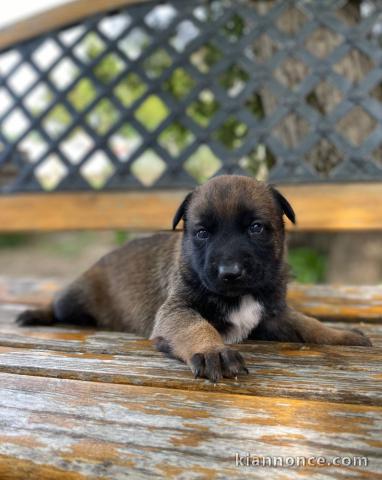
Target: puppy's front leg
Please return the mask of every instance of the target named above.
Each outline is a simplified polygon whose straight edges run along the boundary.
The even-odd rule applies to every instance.
[[[272,340],[309,343],[324,345],[372,346],[371,342],[360,330],[341,330],[329,327],[325,325],[316,319],[305,315],[289,307],[283,316],[269,322],[265,322],[262,330],[257,338]]]
[[[223,377],[233,378],[240,373],[249,373],[239,352],[224,345],[221,336],[213,326],[194,310],[170,299],[158,310],[151,338],[158,349],[179,359],[188,364],[195,377],[204,377],[215,383]]]

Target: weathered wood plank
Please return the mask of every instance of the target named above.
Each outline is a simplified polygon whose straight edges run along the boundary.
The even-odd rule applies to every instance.
[[[122,354],[127,355],[131,353],[145,355],[150,354],[151,349],[148,351],[145,343],[140,344],[135,335],[126,333],[117,333],[107,331],[79,330],[68,327],[60,328],[20,328],[16,326],[0,326],[0,345],[9,347],[54,350],[65,352],[98,353],[103,353]],[[382,325],[355,323],[337,323],[333,325],[329,322],[325,324],[346,330],[350,328],[362,329],[368,336],[372,340],[374,348],[372,354],[373,357],[375,348],[382,348]],[[244,344],[253,345],[251,344],[261,345],[264,351],[273,351],[280,344],[273,342],[248,342]],[[370,350],[362,355],[368,357]],[[128,343],[133,340],[133,349]],[[138,348],[142,344],[142,351]],[[331,351],[334,347],[328,347]],[[326,346],[320,347],[324,350]]]
[[[18,43],[32,38],[42,34],[77,22],[89,16],[108,11],[112,11],[130,4],[136,4],[146,2],[149,0],[109,0],[106,2],[103,0],[75,0],[56,7],[6,26],[0,29],[0,50],[4,49]]]
[[[382,400],[381,372],[382,368],[382,348],[314,346],[268,342],[246,343],[236,347],[243,353],[251,371],[251,376],[239,378],[238,382],[227,380],[215,387],[202,380],[194,380],[186,367],[174,360],[168,359],[153,349],[150,342],[130,334],[98,331],[57,328],[19,328],[12,323],[17,306],[11,305],[0,314],[0,318],[8,313],[8,323],[2,323],[0,330],[0,371],[36,375],[142,385],[209,390],[216,388],[220,391],[264,395],[280,395],[300,398],[329,399],[333,401],[363,402],[380,404]],[[382,324],[360,324],[334,323],[341,328],[360,327],[372,338],[376,345],[382,346]]]
[[[330,285],[303,285],[294,283],[290,285],[288,296],[290,303],[302,311],[315,317],[331,320],[348,321],[369,321],[382,322],[382,286],[352,286]]]
[[[81,192],[77,193],[52,193],[48,195],[24,194],[0,197],[0,231],[8,232],[21,231],[48,231],[96,229],[112,229],[119,228],[140,231],[150,231],[170,228],[171,219],[179,204],[185,195],[186,191],[152,191],[148,192],[98,193]],[[287,224],[287,228],[295,228],[302,231],[382,230],[382,209],[374,207],[382,203],[382,188],[380,183],[360,183],[358,184],[284,185],[279,188],[290,201],[296,212],[298,223],[296,228]]]
[[[382,322],[382,286],[351,286],[329,285],[306,285],[291,283],[289,287],[288,298],[290,303],[299,310],[309,315],[328,320],[349,321]],[[54,293],[64,286],[59,281],[51,279],[21,278],[12,279],[0,276],[0,302],[33,305],[44,305],[49,303]]]
[[[54,295],[63,285],[60,281],[52,279],[22,278],[12,278],[0,276],[0,304],[4,303],[25,304],[35,306],[45,305],[49,303]]]
[[[103,340],[101,344],[104,353],[100,353],[100,347],[93,348],[97,352],[65,351],[8,347],[0,346],[0,372],[101,382],[176,388],[266,396],[278,396],[352,403],[382,405],[382,385],[381,381],[382,349],[355,347],[325,347],[265,342],[234,346],[244,355],[251,374],[234,380],[226,379],[215,386],[206,380],[194,379],[188,367],[173,359],[169,359],[154,351],[149,341],[140,339],[121,338],[116,348]],[[119,353],[110,353],[119,348]]]
[[[48,195],[24,194],[9,196],[0,196],[0,231],[53,231],[99,229],[125,229],[143,231],[150,231],[170,228],[173,215],[182,200],[187,193],[186,191],[155,191],[151,192],[103,193],[86,192],[74,193],[53,193]]]
[[[0,438],[0,478],[5,479],[34,479],[38,480],[100,478],[104,479],[145,478],[210,478],[219,479],[247,477],[281,479],[310,478],[314,479],[335,478],[379,478],[382,467],[382,444],[381,439],[382,409],[378,407],[295,400],[291,399],[222,394],[118,385],[0,374],[0,416],[2,423]],[[367,457],[368,466],[343,468],[330,466],[290,468],[236,467],[236,453],[268,457],[325,457],[329,463],[335,457]]]
[[[87,329],[76,329],[69,326],[57,327],[43,327],[21,328],[13,324],[8,325],[0,323],[0,345],[9,347],[54,350],[66,352],[97,353],[107,353],[127,355],[131,353],[135,354],[150,355],[152,348],[146,349],[147,344],[145,340],[139,341],[134,334]],[[376,347],[382,350],[382,324],[377,324],[325,322],[329,326],[346,330],[352,328],[361,329],[372,339],[374,350],[367,349],[364,353],[365,358],[370,354],[374,357]],[[281,348],[277,342],[246,342],[239,345],[259,345],[267,351]],[[328,347],[330,352],[336,347],[320,346],[323,350]],[[13,310],[9,310],[10,318]]]
[[[8,305],[0,305],[0,345],[5,346],[12,346],[20,348],[37,348],[65,351],[70,351],[100,353],[108,352],[117,354],[119,353],[128,354],[129,348],[128,341],[137,339],[135,335],[126,333],[116,333],[91,329],[77,329],[69,325],[44,328],[43,327],[23,328],[18,327],[15,323],[15,319],[18,313],[24,310],[25,306],[12,304]],[[354,328],[361,330],[371,338],[374,347],[382,347],[382,323],[348,322],[323,322],[331,327],[347,330]],[[147,350],[143,350],[144,355],[148,354]]]

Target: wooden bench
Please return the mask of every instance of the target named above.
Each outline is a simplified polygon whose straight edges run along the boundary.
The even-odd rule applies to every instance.
[[[168,359],[153,349],[149,341],[130,334],[67,328],[18,328],[14,322],[15,316],[28,305],[45,305],[60,286],[55,280],[15,279],[0,277],[0,479],[63,480],[145,478],[276,478],[380,478],[382,470],[382,286],[357,287],[324,285],[311,286],[292,284],[289,290],[289,301],[300,310],[342,328],[361,328],[373,341],[373,348],[318,346],[267,342],[245,343],[237,347],[244,356],[251,375],[235,380],[225,379],[216,386],[202,379],[195,380],[186,366]],[[186,189],[162,190],[144,192],[87,192],[36,194],[24,192],[0,196],[0,231],[5,232],[48,231],[91,229],[122,229],[141,232],[169,228],[172,215],[185,193]],[[279,188],[293,204],[298,218],[298,231],[345,231],[382,230],[382,183],[347,183],[283,185]],[[112,10],[132,2],[126,0],[100,1],[82,0],[0,31],[0,49],[67,24],[72,24],[92,13]],[[246,466],[247,454],[264,458],[311,459],[312,463],[298,468]],[[337,457],[341,457],[343,466],[329,465]],[[318,457],[325,457],[324,464],[319,465]]]
[[[361,327],[373,341],[373,348],[316,346],[267,342],[247,343],[238,346],[250,369],[250,375],[236,380],[225,380],[214,386],[206,380],[195,380],[186,366],[168,359],[153,349],[149,341],[130,334],[63,328],[18,328],[14,323],[15,315],[28,304],[44,304],[58,286],[54,282],[14,281],[1,280],[0,287],[2,302],[0,308],[0,413],[1,422],[0,478],[34,479],[71,478],[115,478],[156,476],[184,478],[190,471],[199,478],[243,478],[243,474],[260,478],[287,478],[291,471],[287,468],[272,469],[236,466],[236,453],[246,456],[247,452],[264,457],[325,457],[329,463],[335,457],[367,457],[368,466],[299,468],[292,471],[293,478],[329,476],[334,479],[353,474],[363,478],[378,478],[381,467],[381,437],[382,293],[379,287],[356,288],[312,287],[291,287],[290,298],[301,309],[329,319],[340,328]]]

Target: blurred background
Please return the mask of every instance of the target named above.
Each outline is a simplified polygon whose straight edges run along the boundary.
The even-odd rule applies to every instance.
[[[88,231],[47,234],[0,234],[0,274],[12,277],[24,276],[47,277],[69,280],[96,261],[100,256],[131,238],[126,231],[96,232]],[[295,280],[304,283],[382,284],[382,239],[379,233],[318,233],[291,233],[289,237],[289,260]],[[61,35],[61,47],[49,39],[32,54],[33,61],[42,71],[57,63],[48,76],[57,91],[71,85],[79,74],[79,66],[68,56],[57,62],[62,54],[62,46],[70,47],[83,33],[85,26],[81,24],[64,30]],[[83,77],[70,88],[67,97],[76,111],[84,110],[96,96],[98,84],[108,85],[124,69],[124,62],[114,53],[102,57],[88,78]],[[99,26],[104,38],[91,31],[72,50],[83,66],[93,61],[105,50],[105,38],[114,38],[130,21],[127,15],[114,15],[103,19]],[[266,144],[261,142],[239,159],[239,166],[247,173],[265,181],[277,160]],[[184,162],[185,171],[200,184],[216,173],[221,165],[219,158],[209,147],[202,146]],[[102,189],[114,172],[114,165],[100,148],[80,168],[81,175],[93,190]],[[32,2],[15,0],[1,6],[0,28],[66,1],[36,0]],[[131,164],[131,173],[144,186],[151,187],[162,174],[166,165],[154,150],[147,149]],[[340,121],[339,129],[353,145],[360,145],[376,126],[376,119],[357,109]],[[108,138],[108,147],[120,162],[124,162],[141,144],[142,136],[133,125],[126,123]],[[176,120],[160,133],[158,141],[162,148],[174,156],[185,150],[193,141],[193,131]],[[340,152],[323,140],[305,159],[316,174],[327,178],[342,160]],[[135,117],[149,131],[154,130],[171,112],[160,95],[151,94],[134,113]],[[119,119],[119,111],[106,96],[87,114],[86,123],[99,135],[105,135]],[[50,154],[35,170],[35,177],[44,191],[53,191],[67,174],[66,166],[56,154]],[[213,140],[220,143],[229,151],[239,148],[249,132],[246,123],[239,118],[230,117],[215,130]],[[220,106],[212,91],[206,87],[187,109],[187,116],[201,127],[208,126]],[[352,83],[358,82],[374,67],[371,59],[359,51],[353,50],[336,64],[337,71]],[[94,141],[83,128],[77,128],[60,143],[60,149],[74,166],[92,147]],[[146,85],[136,73],[130,72],[115,86],[114,95],[126,109],[145,93]],[[341,92],[322,82],[307,95],[306,102],[313,109],[324,114],[331,111],[341,99]],[[288,146],[295,147],[308,130],[305,120],[289,114],[275,129],[275,135]],[[184,68],[176,68],[163,84],[163,90],[177,101],[186,97],[194,86],[194,80]],[[322,29],[307,38],[305,48],[322,59],[342,40],[334,30]],[[373,16],[377,1],[346,1],[338,11],[341,20],[350,25]],[[34,162],[47,151],[47,140],[33,129],[18,145],[18,153],[24,162]],[[24,106],[36,117],[56,98],[49,83],[41,83],[24,97]],[[58,103],[43,120],[44,130],[52,138],[57,138],[70,124],[72,117],[65,104]],[[245,69],[233,64],[217,80],[232,99],[241,93],[249,79]],[[254,118],[260,120],[276,107],[272,92],[264,88],[247,97],[246,108]],[[137,59],[151,41],[144,28],[136,27],[118,45],[130,59]],[[193,54],[191,61],[200,72],[208,72],[225,54],[215,44],[207,43]],[[22,110],[15,110],[1,122],[1,133],[5,142],[17,139],[29,125]],[[275,78],[292,89],[306,74],[306,66],[294,58],[275,70]],[[36,79],[36,71],[25,63],[8,78],[8,84],[16,94],[22,96]],[[148,78],[158,78],[171,64],[172,60],[165,49],[159,49],[145,60],[144,68]],[[292,6],[279,16],[277,28],[291,35],[297,33],[304,25],[304,12]],[[170,42],[174,49],[180,52],[199,34],[197,26],[188,20],[180,23]],[[144,18],[148,28],[162,30],[172,21],[174,10],[170,5],[158,5]],[[253,44],[251,54],[265,61],[278,49],[269,36]],[[0,74],[6,75],[19,60],[19,51],[10,50],[0,55]],[[227,23],[225,34],[235,39],[244,34],[245,22],[238,14]],[[14,174],[15,163],[0,167],[0,185],[7,185]],[[13,100],[0,85],[0,113],[7,111]],[[373,23],[372,38],[381,46],[382,19]],[[377,100],[382,100],[382,83],[374,86],[372,94]],[[206,11],[201,7],[195,14],[202,22]],[[382,166],[380,147],[375,152],[375,161]],[[273,2],[257,2],[265,12]],[[218,16],[219,1],[215,9]]]

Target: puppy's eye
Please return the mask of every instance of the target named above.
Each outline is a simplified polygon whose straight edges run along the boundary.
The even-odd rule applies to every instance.
[[[263,224],[262,224],[258,222],[255,222],[250,225],[248,230],[251,235],[261,234],[263,232],[264,228]]]
[[[209,233],[208,231],[204,229],[201,229],[196,232],[196,238],[200,240],[205,240],[209,237]]]

